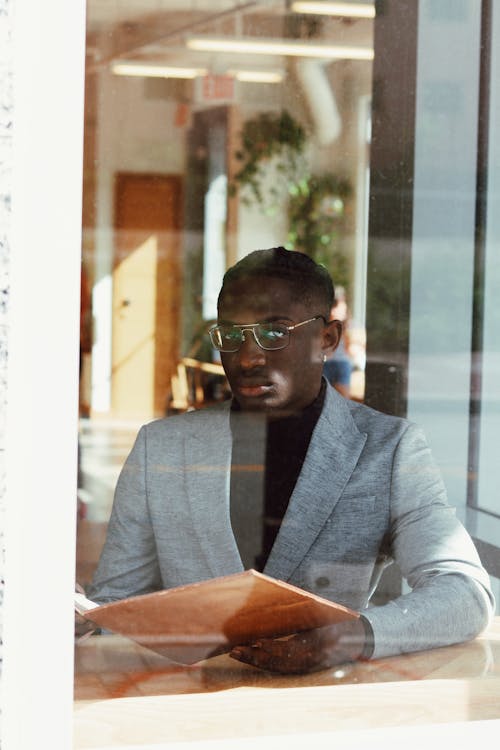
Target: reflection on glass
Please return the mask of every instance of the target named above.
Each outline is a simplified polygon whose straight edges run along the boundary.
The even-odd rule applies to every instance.
[[[373,50],[373,3],[325,4],[320,15],[312,3],[287,9],[283,2],[200,2],[188,8],[180,2],[108,3],[89,0],[87,17],[87,41],[83,242],[83,263],[92,298],[92,343],[82,356],[80,510],[85,535],[87,526],[106,522],[113,485],[136,428],[146,420],[228,397],[228,389],[217,355],[206,340],[206,327],[216,317],[215,302],[224,269],[251,249],[285,244],[312,254],[329,268],[336,283],[348,290],[351,310],[350,339],[353,344],[352,394],[362,399],[364,372],[364,313],[366,250],[366,221],[368,152],[366,136]],[[86,560],[83,583],[87,583],[92,560]],[[242,40],[262,45],[246,51]],[[213,43],[209,51],[201,49],[210,38]],[[109,450],[98,448],[104,440]]]
[[[196,3],[189,9],[179,2],[144,3],[140,9],[91,1],[88,6],[84,202],[84,263],[93,291],[93,346],[82,359],[82,397],[80,495],[77,578],[84,587],[89,583],[102,546],[117,476],[141,423],[227,399],[230,393],[218,353],[206,333],[217,316],[216,302],[224,270],[252,249],[282,245],[307,253],[327,268],[338,287],[348,290],[350,302],[349,336],[352,343],[351,395],[362,400],[364,384],[364,314],[366,251],[367,219],[368,126],[373,50],[373,3],[325,9],[327,13],[310,15],[311,7],[294,9],[281,2],[235,3]],[[270,424],[271,437],[250,440],[234,414],[236,468],[230,481],[250,498],[243,518],[240,507],[231,507],[232,528],[247,566],[263,570],[284,513],[274,506],[274,479],[263,471],[272,448],[276,465],[280,425]]]
[[[214,346],[207,331],[217,320],[217,298],[225,270],[255,248],[281,246],[304,252],[328,270],[337,288],[335,304],[277,324],[272,333],[308,336],[328,313],[344,323],[344,381],[331,376],[332,385],[354,402],[363,402],[370,162],[374,3],[327,3],[146,0],[140,4],[88,1],[83,240],[83,267],[91,292],[91,343],[82,350],[77,581],[88,587],[104,542],[117,476],[133,445],[139,426],[156,418],[194,411],[228,400],[239,389],[242,403],[266,383],[239,385],[225,348]],[[425,548],[420,533],[410,536],[425,514],[415,519],[415,509],[399,518],[392,539],[374,509],[373,479],[362,470],[348,483],[367,453],[354,451],[348,431],[336,438],[339,455],[324,457],[322,477],[311,466],[309,448],[325,394],[324,385],[310,405],[313,417],[280,414],[267,418],[234,407],[230,414],[230,447],[218,454],[214,447],[224,435],[220,425],[194,430],[181,462],[159,453],[148,477],[148,501],[175,486],[178,518],[169,526],[153,501],[147,506],[161,532],[155,542],[160,550],[168,542],[178,550],[171,586],[216,576],[217,561],[232,555],[245,567],[287,579],[317,595],[360,610],[364,605],[358,590],[372,589],[398,543],[403,563]],[[130,641],[108,634],[87,638],[77,649],[76,698],[97,698],[212,691],[238,685],[267,687],[318,686],[370,682],[416,682],[426,677],[455,681],[495,674],[498,660],[495,629],[482,639],[446,648],[398,656],[402,629],[388,633],[378,655],[397,655],[385,660],[336,664],[310,675],[273,675],[220,655],[192,664],[172,663]],[[416,271],[409,255],[399,267],[390,252],[380,255],[370,292],[382,301],[373,308],[379,343],[391,350],[399,307],[384,299],[387,289]],[[230,638],[242,619],[240,608],[217,631],[216,645],[187,628],[186,639],[196,640],[197,658],[236,646],[235,658],[245,663],[245,646]],[[261,317],[254,313],[262,290],[255,284],[248,308],[229,305],[228,321],[241,329],[245,347],[262,345],[261,330],[248,330]],[[413,650],[445,643],[458,618],[439,619],[434,631],[405,632]],[[399,498],[423,483],[439,486],[428,463],[403,471]],[[196,524],[188,512],[194,486],[201,497],[231,498],[229,508],[208,507],[203,523]],[[481,593],[485,588],[482,567],[457,553],[452,560],[460,575],[448,576],[460,602],[460,585],[473,567]],[[469,711],[473,718],[486,718],[465,683],[453,687],[457,721]],[[433,518],[433,534],[456,550],[470,549],[461,529]],[[325,480],[339,488],[339,514],[320,516],[326,504]],[[415,588],[436,569],[425,560],[409,571],[408,580]],[[286,515],[287,502],[297,482],[302,505],[300,520]],[[368,449],[389,452],[390,437],[374,437],[366,427]],[[126,554],[138,554],[137,569],[156,565],[154,555],[141,559],[137,534]],[[306,553],[326,528],[312,562],[293,564],[298,550]],[[126,471],[135,476],[137,455],[152,456],[152,440],[142,452],[140,439]],[[283,528],[295,542],[273,557],[273,546]],[[199,595],[192,626],[216,604]],[[145,491],[135,491],[134,523],[140,526]],[[401,592],[400,576],[376,602],[381,605]],[[278,616],[281,622],[293,621],[296,604],[287,600]],[[394,607],[394,621],[404,620],[407,611],[404,597]],[[246,612],[260,595],[253,590],[241,598]],[[343,546],[354,524],[359,532],[356,544]],[[336,363],[317,361],[318,377]],[[378,81],[379,107],[385,103],[383,81]],[[401,298],[409,305],[409,289],[401,284]],[[311,645],[305,627],[301,649]],[[278,643],[283,653],[297,641]],[[363,645],[371,647],[368,631],[363,630]],[[182,447],[181,429],[171,442]],[[359,647],[354,659],[372,654]],[[352,638],[348,646],[355,650],[361,641]],[[302,305],[301,289],[293,300]],[[140,617],[133,628],[145,628]]]

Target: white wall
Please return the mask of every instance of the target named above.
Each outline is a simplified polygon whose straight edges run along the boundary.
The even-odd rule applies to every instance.
[[[16,0],[15,13],[6,20],[16,42],[12,61],[14,114],[13,170],[7,188],[12,197],[12,220],[9,229],[11,281],[9,332],[5,545],[4,668],[2,678],[3,750],[31,750],[38,747],[67,750],[72,746],[72,680],[74,556],[75,550],[78,380],[78,336],[81,224],[82,139],[83,127],[84,0],[44,0]]]
[[[9,272],[10,236],[10,210],[12,183],[12,135],[13,95],[12,86],[13,52],[12,36],[13,20],[12,6],[8,0],[0,0],[0,97],[2,108],[0,119],[0,662],[2,655],[2,608],[4,584],[4,538],[5,516],[5,444],[6,440],[5,423],[5,414],[7,402],[7,367],[8,321]]]

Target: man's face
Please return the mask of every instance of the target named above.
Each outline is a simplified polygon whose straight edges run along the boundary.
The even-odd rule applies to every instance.
[[[286,348],[272,351],[262,349],[257,343],[251,331],[244,331],[245,340],[237,352],[221,352],[222,363],[234,396],[244,410],[261,411],[276,415],[285,415],[299,411],[311,403],[319,393],[323,366],[323,355],[332,351],[338,343],[339,335],[337,326],[325,327],[323,320],[319,319],[291,331],[289,344]],[[315,307],[302,303],[287,281],[268,277],[233,282],[225,292],[220,304],[218,323],[244,324],[262,322],[280,322],[291,326],[323,313],[320,304]]]

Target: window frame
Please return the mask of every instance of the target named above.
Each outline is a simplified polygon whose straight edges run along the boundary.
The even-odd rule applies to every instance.
[[[12,199],[9,268],[10,282],[8,344],[9,354],[6,429],[5,568],[5,596],[2,608],[4,651],[2,682],[2,746],[7,750],[22,750],[47,744],[55,750],[72,747],[73,645],[73,605],[75,544],[78,405],[78,348],[81,245],[81,206],[85,38],[85,0],[45,0],[18,0],[6,24],[12,36],[13,138],[10,190]]]

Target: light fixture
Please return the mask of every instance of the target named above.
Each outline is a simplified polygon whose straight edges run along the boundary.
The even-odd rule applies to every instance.
[[[240,70],[228,70],[228,74],[233,76],[237,80],[243,82],[266,83],[280,83],[283,79],[282,73],[275,71]]]
[[[296,13],[307,14],[328,15],[341,17],[364,18],[375,18],[375,7],[373,3],[323,2],[314,2],[306,0],[302,1],[297,1],[292,3],[291,10]]]
[[[204,37],[199,36],[187,38],[186,45],[191,49],[200,51],[258,54],[336,59],[373,60],[373,49],[369,47],[358,47],[304,42],[300,41],[267,39],[243,37],[239,38],[217,37]]]
[[[206,74],[207,70],[198,68],[178,67],[148,63],[127,61],[113,62],[111,68],[112,72],[117,75],[150,77],[169,78],[192,79]]]

